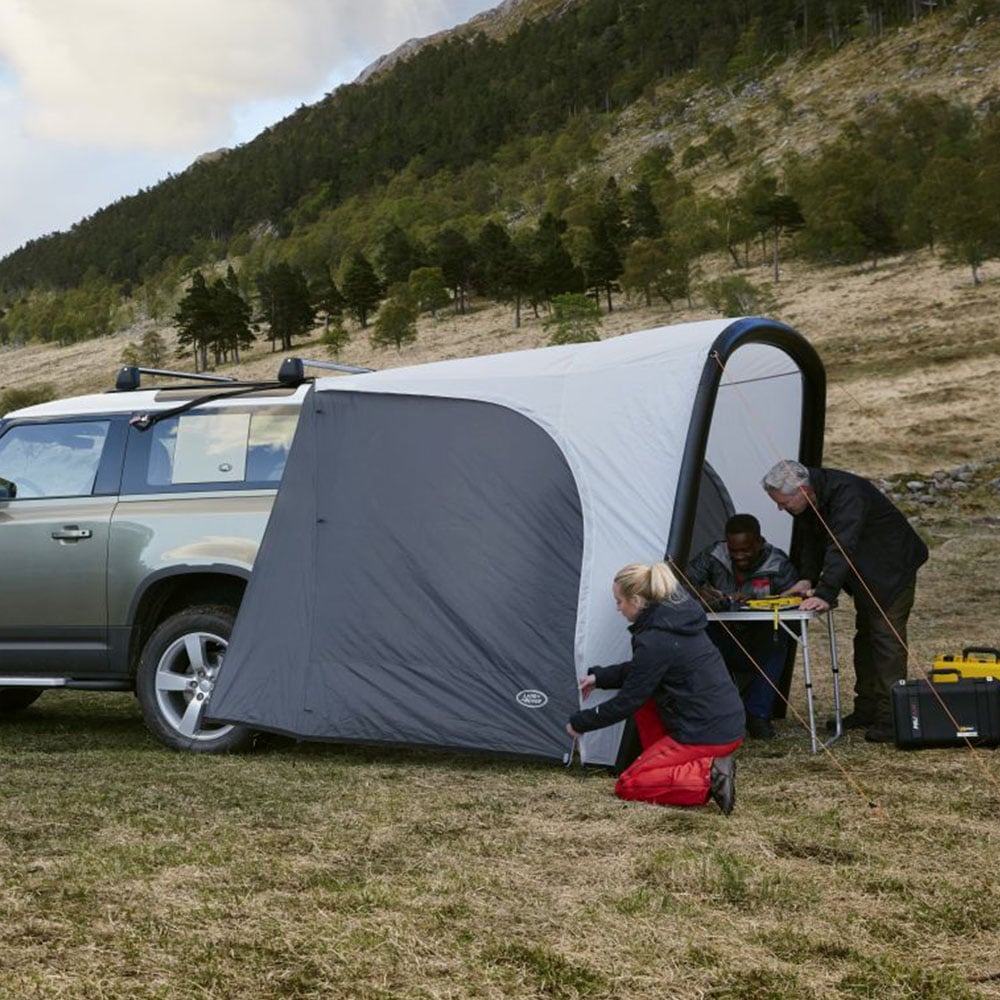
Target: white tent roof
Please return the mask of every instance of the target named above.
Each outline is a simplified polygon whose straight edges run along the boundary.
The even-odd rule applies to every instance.
[[[599,342],[471,358],[316,381],[316,390],[405,394],[488,401],[515,410],[544,428],[562,450],[577,482],[583,511],[584,547],[575,654],[578,676],[592,666],[628,659],[628,635],[613,605],[610,588],[614,573],[627,562],[654,562],[664,557],[672,524],[678,479],[702,377],[717,338],[739,321],[722,319],[648,330]],[[735,349],[725,366],[711,422],[706,458],[725,483],[737,510],[756,513],[772,542],[787,546],[791,524],[773,517],[758,482],[764,471],[781,457],[799,455],[803,383],[799,364],[782,349],[771,344],[749,342]],[[589,733],[582,751],[586,760],[613,761],[620,732]]]

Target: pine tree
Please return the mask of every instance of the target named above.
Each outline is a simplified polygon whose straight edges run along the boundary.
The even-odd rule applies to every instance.
[[[382,294],[382,288],[378,278],[370,262],[360,251],[354,251],[350,256],[345,266],[341,279],[341,290],[347,307],[355,317],[362,328],[366,328],[369,315],[377,308]]]
[[[310,298],[315,310],[323,317],[324,332],[328,330],[336,318],[342,318],[345,302],[343,295],[330,275],[325,268],[320,278],[310,286]]]
[[[432,242],[430,257],[432,264],[440,267],[447,287],[451,289],[456,308],[461,313],[465,313],[466,293],[469,286],[473,270],[473,248],[469,241],[458,231],[451,227],[446,227],[437,233]]]
[[[334,314],[327,324],[321,339],[323,344],[335,357],[339,357],[340,352],[350,339],[350,333],[346,328],[341,314]]]
[[[779,192],[778,178],[768,174],[758,174],[745,184],[742,193],[751,214],[761,231],[769,231],[772,237],[772,264],[774,281],[778,282],[780,278],[780,237],[783,232],[791,232],[803,229],[805,222],[798,200],[788,194]]]
[[[405,286],[394,286],[393,292],[379,309],[371,339],[372,346],[395,346],[398,352],[403,344],[415,341],[417,336],[416,324],[417,310]]]
[[[591,230],[591,239],[590,246],[583,263],[583,270],[586,276],[587,287],[593,290],[596,298],[603,291],[606,295],[607,305],[609,314],[613,310],[612,293],[619,288],[617,279],[622,275],[623,265],[613,235],[613,229],[603,221],[599,221]]]
[[[540,304],[551,301],[554,296],[567,293],[580,293],[584,291],[584,279],[563,242],[563,235],[567,229],[567,222],[547,212],[540,220],[536,229],[528,237],[525,244],[525,252],[529,262],[529,294],[536,311]]]
[[[166,345],[160,333],[155,330],[150,330],[144,334],[140,344],[140,354],[145,365],[156,368],[162,367],[166,358]]]
[[[657,239],[663,235],[663,224],[653,197],[651,184],[647,180],[642,180],[632,188],[628,194],[626,220],[628,233],[632,240],[643,238]]]
[[[207,352],[209,339],[214,333],[214,312],[211,294],[201,270],[196,270],[193,274],[189,288],[179,303],[174,319],[178,329],[178,338],[179,352],[182,356],[189,349],[194,357],[196,371],[203,370],[207,367]]]
[[[231,289],[224,278],[216,279],[209,287],[201,271],[195,271],[190,286],[180,304],[174,318],[178,326],[178,343],[182,356],[189,348],[194,356],[196,370],[207,369],[209,350],[217,363],[226,359],[231,355],[238,358],[240,350],[253,341],[253,335],[250,326],[250,307],[241,296]]]
[[[219,278],[211,287],[211,298],[214,315],[215,330],[210,342],[217,363],[232,359],[239,361],[241,351],[250,345],[255,337],[250,329],[251,307],[232,286],[235,282]]]
[[[257,276],[256,283],[262,306],[262,318],[270,325],[272,345],[276,339],[280,341],[283,350],[291,350],[293,338],[304,334],[310,330],[315,320],[315,314],[307,281],[302,271],[284,262],[279,262]]]
[[[423,267],[411,271],[407,284],[413,299],[419,312],[430,312],[432,316],[436,315],[437,310],[450,305],[451,299],[446,288],[442,269],[438,267]]]
[[[515,328],[520,327],[521,300],[530,288],[531,271],[528,259],[514,242],[505,228],[491,220],[485,224],[480,232],[476,246],[476,284],[481,293],[500,302],[513,302],[515,307]]]
[[[572,293],[556,296],[552,301],[552,315],[544,321],[543,328],[550,332],[550,344],[555,345],[596,341],[600,339],[598,331],[601,325],[600,307],[593,299],[583,294]]]
[[[652,305],[652,292],[665,284],[670,271],[671,259],[669,243],[664,239],[640,238],[633,242],[627,250],[621,284],[628,291],[642,291],[647,308]]]
[[[628,229],[625,212],[619,187],[615,179],[612,175],[607,181],[599,199],[596,209],[596,214],[591,226],[592,231],[602,230],[606,239],[619,251],[626,245],[628,238]]]
[[[132,367],[137,367],[141,365],[142,361],[139,346],[133,342],[129,342],[123,349],[120,356],[121,365]]]
[[[425,263],[426,252],[416,243],[397,225],[392,225],[383,234],[379,242],[376,254],[376,260],[383,284],[387,287],[407,281],[411,272]]]

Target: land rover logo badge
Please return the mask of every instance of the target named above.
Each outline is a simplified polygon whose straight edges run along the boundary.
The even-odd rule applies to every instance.
[[[523,707],[532,709],[543,708],[548,702],[548,696],[544,693],[537,690],[528,689],[517,692],[516,701]]]

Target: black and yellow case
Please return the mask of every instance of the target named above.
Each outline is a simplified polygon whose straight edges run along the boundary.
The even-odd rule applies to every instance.
[[[897,682],[890,691],[896,746],[909,749],[962,745],[967,742],[977,745],[1000,745],[1000,681],[991,676],[966,679],[953,677],[949,683],[937,683],[922,679]]]

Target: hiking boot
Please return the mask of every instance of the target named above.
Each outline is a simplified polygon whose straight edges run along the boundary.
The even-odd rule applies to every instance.
[[[710,796],[716,803],[724,815],[729,815],[734,808],[736,796],[735,779],[736,762],[733,756],[729,756],[713,759],[710,772]]]
[[[888,723],[882,722],[874,724],[867,729],[864,737],[867,742],[878,743],[891,743],[895,741],[895,732],[893,726]]]
[[[875,724],[875,719],[871,716],[855,711],[842,718],[842,729],[844,732],[855,729],[867,728]],[[836,722],[835,718],[831,718],[826,721],[826,729],[828,733],[836,733]]]
[[[746,724],[746,732],[749,737],[753,739],[774,739],[776,734],[773,725],[769,719],[752,716],[748,716]]]

